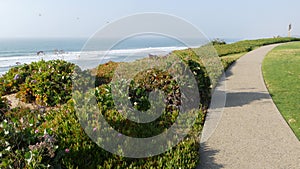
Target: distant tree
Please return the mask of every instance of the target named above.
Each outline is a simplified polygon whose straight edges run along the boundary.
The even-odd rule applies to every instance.
[[[212,39],[212,44],[215,45],[224,45],[227,43],[225,41],[218,38],[213,40]]]

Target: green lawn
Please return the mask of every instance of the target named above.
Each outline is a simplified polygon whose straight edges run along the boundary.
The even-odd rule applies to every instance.
[[[300,91],[300,42],[295,42],[282,45],[277,47],[268,54],[265,59],[263,63],[263,72],[264,78],[270,93],[277,107],[300,141],[300,103],[299,105],[300,97],[299,93]]]

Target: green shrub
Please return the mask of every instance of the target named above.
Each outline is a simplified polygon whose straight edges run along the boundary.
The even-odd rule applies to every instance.
[[[192,60],[188,60],[188,65],[190,69],[194,74],[198,86],[198,90],[200,98],[200,108],[201,106],[203,110],[207,109],[209,105],[211,96],[211,82],[210,78],[207,73],[204,66],[201,66],[199,63]]]
[[[103,84],[107,84],[110,83],[114,74],[115,69],[118,67],[119,63],[114,62],[110,61],[104,64],[99,65],[97,69],[92,71],[92,73],[96,75],[95,80],[95,86],[99,86]]]
[[[220,56],[225,56],[231,54],[235,54],[244,52],[248,52],[256,48],[261,46],[279,43],[290,42],[295,41],[299,41],[300,39],[298,38],[284,38],[278,37],[280,38],[272,38],[253,40],[247,40],[236,42],[237,43],[228,44],[222,45],[224,44],[215,44],[214,46]]]
[[[194,75],[197,85],[200,98],[200,102],[203,109],[204,110],[207,108],[210,102],[211,93],[211,86],[215,79],[216,81],[220,74],[217,74],[216,77],[209,77],[209,76],[205,67],[200,57],[202,57],[196,54],[195,50],[199,50],[197,49],[187,49],[185,50],[175,51],[172,53],[182,59],[183,61],[189,68]],[[211,50],[210,48],[207,50]]]
[[[5,113],[3,121],[1,121],[0,134],[0,149],[1,159],[0,168],[37,168],[46,167],[45,164],[51,163],[51,157],[52,159],[57,148],[54,144],[56,143],[54,136],[46,131],[39,131],[38,128],[44,120],[46,113],[45,115],[44,111],[25,109],[17,108],[10,110]]]
[[[221,57],[221,59],[224,69],[227,70],[235,61],[247,53],[245,52],[246,53],[241,53],[228,55]]]
[[[0,94],[5,95],[15,93],[19,91],[20,85],[21,84],[25,82],[27,76],[31,74],[30,73],[27,68],[28,68],[28,65],[23,65],[25,66],[20,66],[11,68],[6,74],[1,77],[0,78]]]
[[[225,41],[217,38],[217,39],[212,40],[211,43],[214,45],[224,45],[227,43]]]
[[[129,94],[130,100],[132,104],[136,103],[136,109],[140,111],[145,111],[149,109],[151,105],[149,101],[148,100],[150,92],[154,91],[155,89],[164,92],[164,95],[167,96],[165,101],[166,107],[166,111],[173,112],[171,111],[177,110],[176,107],[180,106],[180,97],[181,97],[178,83],[177,83],[171,75],[167,72],[162,71],[155,69],[151,69],[144,71],[137,74],[132,82],[129,87]]]
[[[9,107],[9,103],[8,103],[7,99],[3,98],[2,97],[0,93],[0,123],[2,121],[4,117],[4,113],[8,111]]]
[[[63,61],[40,61],[29,65],[25,65],[11,69],[8,73],[1,78],[3,86],[1,91],[5,94],[16,93],[25,101],[38,103],[42,105],[51,106],[56,105],[55,109],[49,110],[42,107],[38,110],[33,110],[21,108],[15,108],[4,113],[0,129],[0,149],[1,159],[0,168],[45,168],[49,167],[58,168],[172,168],[176,167],[187,168],[195,168],[199,160],[199,144],[198,139],[204,117],[202,110],[196,110],[199,116],[190,134],[175,147],[168,151],[160,155],[152,157],[140,159],[134,159],[121,157],[110,153],[101,148],[88,137],[80,124],[77,116],[89,113],[90,121],[95,129],[102,126],[94,120],[100,114],[81,111],[76,113],[74,109],[74,104],[70,97],[71,88],[72,86],[70,76],[75,67],[75,72],[72,80],[78,80],[79,83],[89,84],[92,78],[89,71],[83,72],[72,64],[67,63]],[[178,114],[177,109],[170,108],[181,104],[174,104],[180,95],[171,95],[168,101],[173,103],[169,108],[165,109],[163,115],[153,122],[146,124],[134,123],[123,117],[121,113],[116,108],[112,98],[110,85],[104,83],[110,82],[115,69],[116,64],[110,62],[107,69],[97,75],[105,80],[100,81],[95,91],[84,91],[84,93],[79,93],[77,97],[82,97],[87,94],[95,94],[100,110],[110,124],[117,130],[129,136],[144,137],[152,136],[160,133],[169,127],[174,121]],[[147,108],[149,92],[158,88],[168,94],[174,91],[178,90],[178,85],[168,73],[153,69],[136,75],[134,80],[131,84],[130,91],[131,103],[138,102],[143,106],[135,107],[140,110]],[[186,63],[192,71],[197,79],[199,89],[208,91],[200,93],[203,98],[209,93],[209,80],[199,63],[191,60],[186,60]],[[147,85],[152,78],[153,82]],[[75,88],[82,89],[80,85]],[[15,78],[16,74],[21,77]],[[115,65],[110,67],[110,64]],[[159,106],[154,104],[154,107]]]
[[[27,64],[10,69],[4,76],[0,78],[1,92],[4,96],[6,94],[17,93],[17,96],[23,101],[29,103],[35,103],[39,105],[52,106],[65,103],[71,98],[72,84],[72,76],[75,65],[62,60],[42,61],[32,63],[27,65]]]
[[[190,134],[181,142],[177,146],[163,154],[152,157],[140,159],[134,159],[121,157],[110,153],[97,146],[84,132],[79,122],[75,112],[73,102],[69,101],[68,103],[57,109],[45,111],[43,109],[37,110],[22,109],[18,108],[8,111],[5,115],[5,119],[1,122],[0,133],[0,149],[1,159],[0,168],[47,168],[47,166],[55,168],[145,168],[172,168],[176,167],[187,168],[195,168],[199,159],[198,151],[199,147],[198,137],[203,117],[203,115],[199,110],[199,117]],[[107,118],[112,119],[118,118],[111,111],[107,111]],[[133,126],[125,126],[124,131]]]

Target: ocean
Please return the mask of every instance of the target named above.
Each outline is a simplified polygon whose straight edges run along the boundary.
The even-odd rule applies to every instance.
[[[93,68],[102,63],[110,61],[132,61],[141,58],[146,57],[150,54],[155,55],[164,55],[169,53],[174,50],[178,50],[188,48],[182,43],[175,39],[163,37],[148,37],[132,37],[117,43],[113,46],[107,46],[110,41],[115,41],[111,39],[100,40],[93,45],[85,46],[87,39],[83,38],[47,39],[0,39],[0,75],[2,75],[8,71],[11,67],[23,64],[28,64],[32,62],[42,60],[40,59],[47,60],[62,59],[79,65],[83,69]],[[194,47],[200,46],[200,44],[195,40],[192,45]],[[238,40],[231,39],[227,39],[226,42],[231,43]],[[83,48],[85,52],[81,52]],[[108,53],[106,49],[110,49]]]

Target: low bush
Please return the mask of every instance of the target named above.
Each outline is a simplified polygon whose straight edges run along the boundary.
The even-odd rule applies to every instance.
[[[245,51],[244,53],[232,54],[221,57],[222,65],[223,63],[224,70],[227,70],[234,62],[245,54],[247,53]]]
[[[90,120],[96,130],[102,125],[93,120],[100,114],[81,111],[79,113],[74,111],[74,102],[70,99],[70,90],[73,85],[69,82],[71,70],[76,69],[74,65],[61,61],[49,62],[42,61],[14,68],[0,79],[4,87],[1,91],[5,94],[16,93],[24,100],[30,102],[38,102],[47,106],[56,105],[56,108],[48,110],[42,107],[37,110],[33,110],[22,108],[17,108],[6,111],[3,115],[0,126],[0,149],[1,159],[0,168],[117,168],[172,168],[176,167],[187,168],[195,168],[199,160],[199,144],[198,139],[204,117],[203,111],[199,110],[196,112],[199,116],[190,134],[180,142],[177,146],[162,154],[148,158],[136,159],[121,157],[110,153],[101,148],[88,137],[79,122],[78,115],[82,114],[89,113],[91,118]],[[113,101],[111,92],[110,85],[105,83],[109,83],[116,67],[108,68],[107,76],[104,72],[98,76],[100,82],[94,91],[98,102],[99,108],[106,119],[115,129],[126,135],[140,137],[148,137],[161,133],[173,123],[178,114],[178,109],[173,108],[181,105],[176,103],[175,104],[177,95],[172,95],[168,100],[170,107],[165,109],[163,115],[158,119],[148,124],[141,124],[132,122],[125,118],[116,108]],[[158,88],[168,94],[178,89],[178,85],[168,73],[153,69],[147,72],[143,72],[137,75],[130,87],[130,100],[133,105],[137,102],[143,106],[135,108],[139,110],[146,110],[144,106],[149,104],[147,100],[150,91]],[[194,73],[200,83],[205,79],[209,82],[208,78],[197,62],[190,61],[186,63]],[[73,79],[82,80],[78,83],[87,83],[91,78],[88,72],[82,72],[78,69],[78,74],[74,74]],[[85,93],[79,93],[78,97],[82,97],[90,91],[85,91]],[[39,94],[48,99],[38,99]],[[112,62],[104,66],[117,65]],[[145,84],[153,80],[147,87]],[[201,97],[206,97],[203,92]],[[21,76],[14,79],[16,75]],[[88,79],[81,79],[82,76]],[[205,90],[203,86],[198,86]],[[13,85],[7,85],[12,82]],[[9,86],[15,86],[10,89]],[[81,89],[79,85],[77,89]],[[158,105],[150,105],[155,107]],[[63,100],[58,97],[64,98]]]
[[[95,80],[95,85],[98,86],[102,85],[103,84],[108,84],[112,80],[114,73],[115,69],[118,67],[119,63],[110,61],[104,64],[99,65],[97,69],[92,71],[92,73],[96,75]]]
[[[0,95],[0,123],[2,121],[4,117],[4,113],[8,111],[10,105],[9,104],[7,100],[8,99],[2,98],[1,93]]]
[[[217,38],[217,39],[212,40],[211,43],[214,45],[224,45],[227,43],[225,41]]]
[[[261,46],[279,43],[290,42],[295,41],[299,41],[300,39],[298,38],[284,38],[278,37],[280,38],[272,38],[253,40],[248,40],[240,41],[235,43],[222,45],[218,44],[215,44],[214,46],[220,56],[225,56],[231,54],[235,54],[239,53],[248,52],[256,48]]]
[[[3,119],[0,123],[0,149],[1,159],[0,168],[37,168],[44,167],[46,168],[45,164],[47,164],[50,162],[50,158],[54,157],[54,153],[57,147],[54,146],[55,139],[49,134],[45,131],[39,131],[38,128],[44,120],[45,116],[44,112],[36,110],[35,111],[28,109],[15,108],[6,112]]]
[[[72,76],[75,65],[61,60],[43,61],[35,62],[27,64],[12,68],[4,76],[0,78],[0,82],[1,86],[0,92],[4,95],[13,93],[17,93],[17,97],[18,97],[23,101],[29,103],[35,103],[39,105],[50,106],[54,106],[60,104],[66,103],[71,97],[72,85]]]
[[[79,122],[74,108],[73,101],[70,100],[68,103],[54,110],[45,111],[44,109],[36,110],[17,108],[8,111],[5,115],[4,119],[0,123],[0,148],[1,160],[0,167],[3,168],[135,168],[172,168],[176,167],[187,168],[195,168],[199,159],[198,151],[199,147],[198,137],[203,115],[199,110],[199,116],[194,127],[188,137],[187,137],[174,148],[160,155],[152,157],[140,159],[125,158],[110,153],[104,150],[94,143],[85,133]],[[122,131],[129,130],[134,130],[132,133],[137,132],[133,126],[123,124],[122,120],[111,111],[107,109],[106,114],[108,119],[114,119],[115,126],[119,125],[123,125]],[[143,132],[147,131],[150,128],[143,128]],[[101,127],[100,123],[97,127]],[[106,95],[107,93],[100,94]]]

